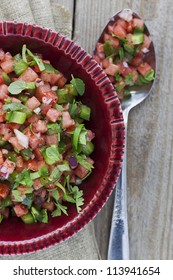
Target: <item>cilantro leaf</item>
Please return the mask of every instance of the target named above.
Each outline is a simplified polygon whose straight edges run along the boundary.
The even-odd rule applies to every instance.
[[[43,156],[46,162],[46,163],[50,165],[55,163],[55,162],[59,161],[60,157],[59,151],[57,146],[55,145],[51,145],[51,146],[46,148],[43,152]]]
[[[61,172],[66,171],[70,171],[70,168],[68,163],[65,159],[62,164],[58,165],[57,167]]]
[[[58,74],[59,73],[58,70],[55,69],[51,64],[43,62],[45,69],[46,72],[49,73],[53,73]]]
[[[114,75],[116,79],[116,81],[121,81],[122,79],[122,78],[118,71],[117,70],[114,74]]]
[[[126,85],[133,85],[134,84],[133,81],[134,75],[135,77],[134,73],[129,73],[129,74],[125,76],[125,81]]]
[[[61,183],[57,182],[55,182],[55,185],[63,191],[63,193],[66,193],[66,189],[65,188]]]
[[[14,200],[20,202],[22,202],[23,201],[23,197],[21,195],[18,190],[12,190],[12,195],[14,196]]]
[[[16,102],[14,102],[7,104],[3,105],[3,110],[8,112],[13,111],[18,111],[27,109],[28,108],[24,105],[20,103]]]
[[[152,69],[146,73],[144,77],[146,81],[147,80],[148,82],[154,80],[154,77],[155,73],[154,69]]]
[[[123,48],[120,48],[118,51],[121,62],[122,61],[124,60],[124,52]]]
[[[34,60],[38,66],[40,70],[41,71],[45,70],[45,67],[43,62],[39,57],[34,55],[30,50],[26,48],[26,50],[29,56],[34,59]]]
[[[58,201],[60,197],[59,193],[57,189],[53,189],[52,191],[52,195],[55,200]]]
[[[49,177],[50,182],[51,181],[54,181],[59,179],[61,175],[60,170],[59,171],[58,167],[55,167],[52,171]]]
[[[86,160],[86,156],[84,155],[76,155],[77,162],[90,171],[93,167],[94,169],[93,165]]]
[[[117,54],[117,49],[116,49],[112,46],[113,44],[114,43],[110,40],[106,40],[103,46],[104,52],[107,58],[108,57],[113,56]]]
[[[55,202],[55,204],[57,208],[53,211],[51,215],[53,216],[51,217],[61,216],[62,212],[63,213],[68,216],[68,214],[66,210],[67,210],[67,206],[65,206],[57,202],[56,204]]]
[[[28,83],[24,81],[20,80],[19,80],[12,82],[8,87],[8,91],[13,95],[17,95],[23,91],[23,90],[28,89],[35,89],[35,83],[33,82],[28,82]]]
[[[41,214],[42,214],[42,218],[41,222],[44,223],[48,223],[48,218],[47,209],[42,209]]]
[[[30,171],[26,169],[24,169],[17,177],[16,175],[15,182],[17,183],[21,183],[19,184],[25,185],[29,187],[31,187],[33,184],[33,180],[32,180],[30,175]]]
[[[85,90],[85,85],[83,81],[84,80],[82,80],[79,78],[74,78],[72,74],[72,80],[70,82],[74,87],[78,93],[78,94],[82,96],[84,94]]]
[[[81,207],[84,203],[83,192],[81,189],[80,191],[78,186],[73,186],[75,187],[71,187],[71,192],[74,198],[76,204],[76,208],[78,213],[81,211]]]
[[[32,204],[33,200],[33,198],[32,194],[30,194],[26,195],[26,196],[22,202],[22,204],[26,205],[29,209],[30,208]]]
[[[26,46],[25,43],[22,48],[22,58],[24,62],[31,66],[35,64],[35,62],[38,66],[40,70],[41,71],[45,70],[45,66],[43,62],[39,57],[34,55]],[[29,54],[27,55],[35,61],[30,61],[28,62],[26,54]]]

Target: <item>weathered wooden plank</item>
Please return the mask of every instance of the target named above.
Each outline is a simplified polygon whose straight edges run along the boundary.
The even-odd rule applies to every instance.
[[[74,0],[56,0],[58,4],[60,4],[70,11],[71,12],[73,12],[74,2]]]
[[[172,54],[173,44],[173,20],[172,16],[173,12],[172,0],[152,0],[116,1],[108,0],[104,1],[94,0],[76,0],[75,35],[77,42],[89,52],[92,53],[97,39],[105,24],[112,15],[123,8],[131,8],[142,16],[145,20],[151,32],[152,37],[156,45],[157,59],[157,77],[155,86],[150,97],[142,104],[134,109],[130,114],[128,130],[128,204],[129,221],[130,251],[131,259],[173,259],[173,232],[172,228],[173,224],[173,176],[172,169],[173,155],[172,151],[173,147],[173,131],[172,127],[173,119],[172,109],[173,101],[172,95],[173,81],[173,58]],[[95,219],[96,236],[98,241],[102,257],[106,258],[107,245],[110,223],[112,201],[110,200]]]

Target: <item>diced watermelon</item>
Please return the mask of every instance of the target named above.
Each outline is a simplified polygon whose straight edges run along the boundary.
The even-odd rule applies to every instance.
[[[43,116],[46,115],[49,110],[52,106],[53,105],[47,104],[42,104],[41,107],[41,113]]]
[[[37,99],[41,102],[42,102],[42,99],[45,95],[45,93],[49,92],[51,89],[50,85],[47,83],[43,85],[37,87],[35,95]]]
[[[87,135],[87,140],[90,141],[92,141],[95,137],[95,133],[88,129],[87,132],[86,137]]]
[[[46,114],[46,118],[50,121],[52,122],[56,122],[62,114],[63,113],[53,108],[50,108]]]
[[[26,103],[26,105],[29,109],[34,110],[35,109],[41,104],[38,99],[34,96],[30,98],[29,98]]]
[[[55,208],[55,205],[53,201],[49,201],[49,203],[47,200],[45,203],[44,201],[43,208],[48,210],[48,212],[52,212]]]
[[[36,132],[45,133],[47,130],[46,121],[42,120],[38,120],[38,122],[33,124],[33,128],[34,132]]]
[[[52,84],[50,85],[55,85],[59,82],[58,81],[62,76],[59,72],[58,74],[52,73],[48,73],[45,71],[43,71],[40,76],[40,77],[43,81]]]
[[[71,127],[74,127],[75,123],[73,119],[71,117],[68,111],[64,111],[66,112],[62,112],[62,125],[64,129],[67,129]]]
[[[1,149],[0,151],[0,165],[2,165],[4,161],[3,155]]]
[[[111,41],[111,46],[115,48],[118,48],[119,46],[119,39],[117,38],[115,38],[108,34],[104,34],[104,42],[108,41],[107,40]]]
[[[5,53],[1,47],[0,52],[0,61],[3,61],[5,57]]]
[[[38,78],[38,74],[31,68],[29,67],[19,76],[18,80],[22,80],[26,82],[33,82]]]
[[[125,30],[127,30],[128,26],[129,23],[126,23],[128,22],[123,19],[119,19],[117,20],[115,25],[119,25],[120,26]]]
[[[141,75],[146,76],[144,75],[152,69],[150,65],[146,62],[145,62],[141,64],[140,64],[137,69]]]
[[[12,144],[13,147],[20,151],[24,149],[24,147],[23,146],[19,144],[17,137],[12,137],[7,141],[11,144]]]
[[[52,134],[54,135],[46,135],[45,138],[46,144],[49,146],[53,145],[57,145],[58,143],[58,135],[56,134]]]
[[[0,123],[3,123],[5,120],[5,113],[1,108],[0,110]]]
[[[85,167],[80,164],[79,163],[77,167],[74,171],[74,174],[81,179],[83,178],[88,174],[89,170],[85,168]],[[95,162],[90,158],[88,156],[87,161],[92,164]]]
[[[16,204],[13,208],[14,211],[17,217],[20,217],[28,213],[28,209],[27,206],[24,205],[20,203],[21,204]]]
[[[67,81],[67,79],[62,75],[64,74],[60,74],[61,76],[59,80],[58,80],[56,84],[58,87],[59,88],[63,88],[65,85]]]
[[[2,183],[0,185],[0,198],[1,198],[5,199],[8,195],[10,191],[10,188],[8,184]]]
[[[141,49],[145,49],[143,48],[149,49],[149,48],[151,44],[151,40],[145,33],[144,36],[144,41],[143,41]]]
[[[39,178],[38,178],[34,180],[33,188],[36,190],[40,189],[43,185],[41,183]]]
[[[45,161],[44,160],[40,161],[38,161],[34,159],[32,160],[31,158],[28,162],[28,169],[32,170],[33,171],[38,171],[41,167],[45,165]]]
[[[139,29],[143,29],[144,25],[144,23],[141,19],[137,18],[133,18],[132,23],[132,27],[135,28]]]
[[[143,59],[143,53],[142,52],[138,52],[133,58],[130,63],[130,65],[137,67],[142,63]]]
[[[8,88],[9,87],[5,84],[1,84],[3,85],[0,85],[0,100],[3,100],[7,98],[9,93]]]
[[[38,161],[43,160],[43,156],[39,148],[37,148],[34,150],[35,158],[35,159],[40,160]]]
[[[121,38],[125,38],[127,33],[126,32],[124,28],[119,24],[116,24],[114,27],[113,32],[115,36],[116,34],[116,36]]]
[[[16,166],[16,171],[18,172],[22,172],[22,171],[24,168],[24,161],[22,157],[23,156],[19,156],[17,157]]]
[[[1,67],[5,73],[9,74],[10,73],[14,71],[13,64],[14,66],[14,61],[12,60],[6,60],[1,63]]]
[[[105,69],[104,70],[107,75],[109,75],[114,76],[114,75],[118,70],[119,72],[119,66],[115,64],[111,64]]]

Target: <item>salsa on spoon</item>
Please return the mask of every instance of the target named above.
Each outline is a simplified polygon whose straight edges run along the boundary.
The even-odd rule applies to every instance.
[[[111,18],[102,33],[96,45],[94,52],[94,57],[103,68],[113,84],[121,103],[125,126],[125,142],[124,157],[122,169],[119,179],[116,186],[114,207],[113,211],[108,253],[108,259],[129,259],[128,219],[127,210],[127,189],[126,166],[127,127],[128,119],[128,115],[131,109],[143,101],[149,94],[153,85],[155,77],[156,60],[154,46],[147,28],[142,19],[135,13],[134,13],[129,9],[124,9]]]

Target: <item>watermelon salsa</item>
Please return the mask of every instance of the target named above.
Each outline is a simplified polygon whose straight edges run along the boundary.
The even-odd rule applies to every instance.
[[[92,141],[95,135],[92,131],[86,128],[84,122],[90,120],[91,109],[75,98],[83,95],[85,91],[85,84],[81,79],[72,77],[68,84],[65,77],[46,60],[44,60],[40,54],[34,54],[28,49],[26,45],[23,45],[21,54],[19,53],[14,56],[0,49],[0,222],[10,216],[20,217],[23,222],[28,224],[38,222],[47,223],[50,216],[55,217],[63,214],[68,215],[67,207],[65,202],[75,203],[74,204],[78,213],[84,203],[83,192],[79,187],[81,183],[92,171],[94,162],[90,156],[94,149]]]
[[[110,79],[114,86],[120,101],[131,96],[130,90],[131,90],[133,86],[140,86],[144,84],[150,83],[154,78],[155,72],[149,63],[145,61],[146,56],[150,52],[151,40],[147,35],[144,26],[144,22],[140,19],[134,16],[131,10],[124,10],[119,14],[119,18],[116,22],[111,21],[108,25],[103,35],[102,42],[101,41],[96,44],[96,48],[94,56],[97,62],[101,65],[103,69]]]

